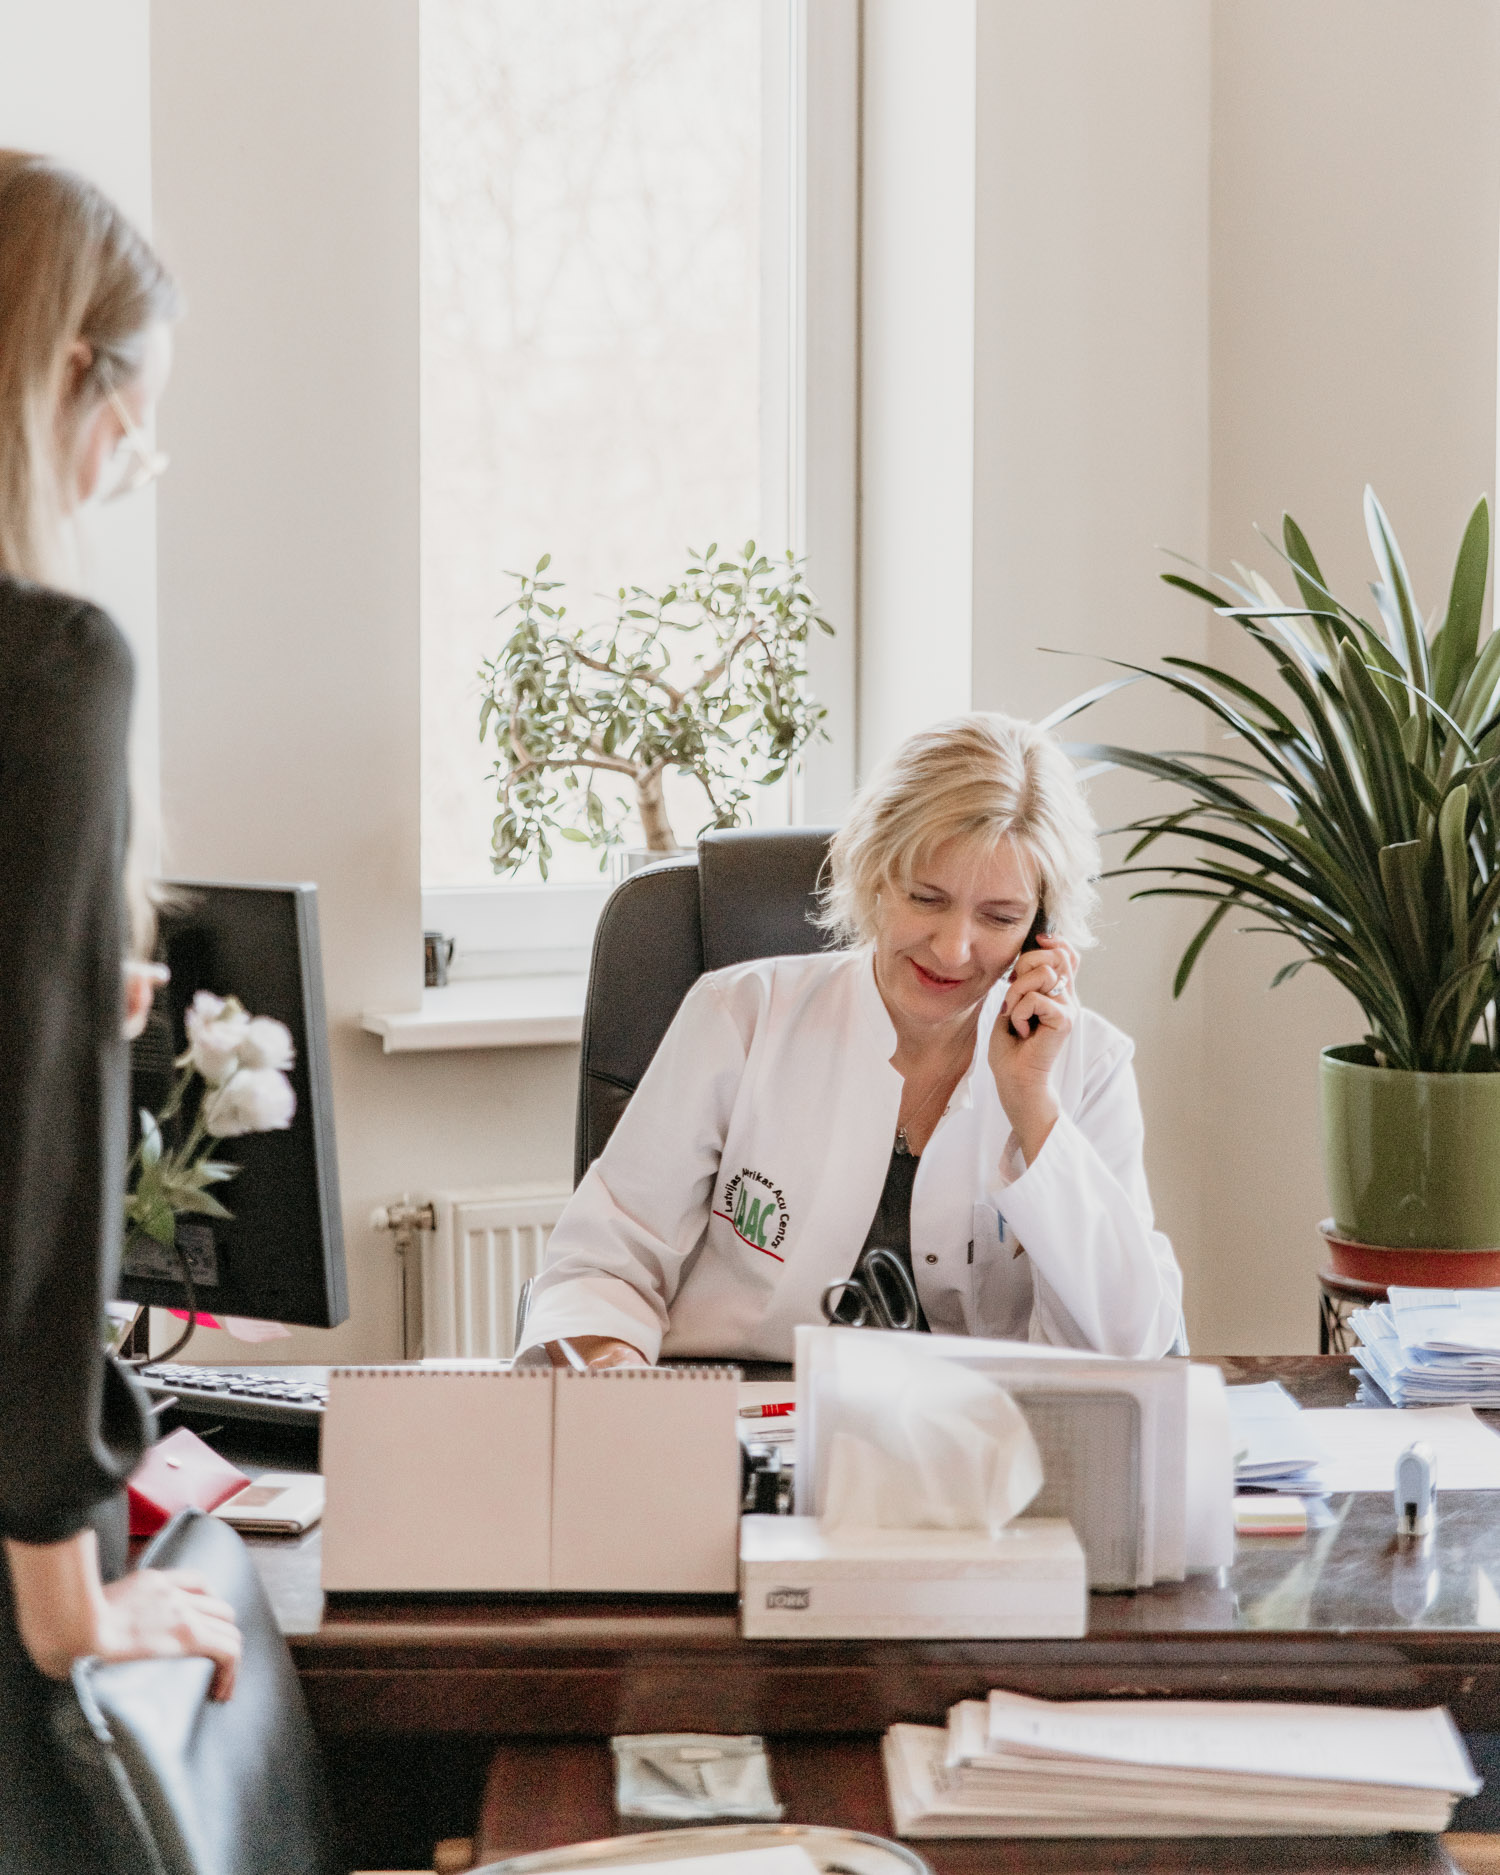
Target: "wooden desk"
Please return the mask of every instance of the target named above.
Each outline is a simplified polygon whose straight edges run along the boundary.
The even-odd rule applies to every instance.
[[[1044,1696],[1250,1697],[1449,1706],[1465,1733],[1500,1733],[1500,1502],[1493,1493],[1444,1494],[1432,1553],[1415,1571],[1391,1541],[1389,1498],[1375,1495],[1334,1499],[1335,1526],[1302,1538],[1244,1540],[1231,1570],[1139,1593],[1092,1597],[1088,1636],[1076,1642],[743,1642],[731,1602],[360,1599],[325,1607],[318,1585],[318,1532],[290,1545],[271,1538],[256,1544],[257,1561],[287,1632],[319,1734],[340,1774],[432,1779],[435,1766],[468,1765],[464,1786],[477,1799],[478,1768],[506,1740],[490,1799],[487,1843],[529,1848],[602,1831],[612,1819],[599,1779],[611,1733],[638,1731],[760,1732],[779,1741],[778,1760],[807,1820],[851,1820],[885,1801],[873,1752],[880,1733],[895,1720],[940,1723],[950,1704],[1000,1685]],[[1352,1397],[1347,1357],[1226,1360],[1230,1382],[1279,1378],[1308,1405],[1336,1405]],[[1142,1846],[1067,1850],[1026,1845],[1027,1868],[1264,1867],[1264,1848],[1204,1849],[1195,1861],[1149,1861]],[[1280,1868],[1442,1868],[1440,1860],[1395,1861],[1390,1840],[1378,1846],[1279,1845]],[[955,1845],[932,1859],[942,1875],[1008,1870],[1016,1852],[993,1845]],[[515,1778],[527,1787],[527,1829],[518,1837]]]

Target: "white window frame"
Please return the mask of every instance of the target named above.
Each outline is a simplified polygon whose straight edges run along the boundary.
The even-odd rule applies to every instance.
[[[794,281],[763,274],[765,305],[786,307],[788,316],[762,320],[762,355],[766,381],[788,384],[785,406],[762,411],[762,508],[768,539],[772,522],[797,553],[808,555],[820,601],[837,634],[814,634],[808,658],[812,691],[828,708],[829,740],[807,750],[793,797],[793,819],[804,824],[838,820],[855,784],[858,610],[858,344],[860,0],[761,0],[768,118],[763,160],[763,201],[778,204],[791,238],[776,248],[790,257]],[[586,974],[593,931],[611,886],[600,883],[495,884],[422,888],[423,928],[454,938],[454,981]]]

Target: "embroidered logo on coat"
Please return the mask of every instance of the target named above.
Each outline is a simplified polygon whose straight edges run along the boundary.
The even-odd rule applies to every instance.
[[[764,1175],[746,1167],[727,1179],[716,1214],[728,1222],[743,1242],[780,1262],[785,1260],[781,1250],[789,1225],[789,1214],[783,1192]]]

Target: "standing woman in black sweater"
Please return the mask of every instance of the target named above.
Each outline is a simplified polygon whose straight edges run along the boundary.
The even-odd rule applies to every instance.
[[[116,1292],[127,1134],[127,1032],[143,1023],[151,994],[144,972],[125,969],[129,922],[124,884],[131,656],[113,621],[70,590],[69,518],[86,500],[140,486],[158,468],[141,436],[168,369],[176,292],[155,254],[112,204],[84,180],[42,159],[0,150],[0,1875],[81,1875],[100,1866],[73,1813],[44,1724],[48,1686],[84,1654],[111,1659],[204,1655],[216,1662],[215,1693],[228,1698],[240,1646],[231,1610],[188,1575],[125,1571],[123,1484],[147,1444],[147,1423],[135,1385],[100,1352],[105,1302]]]

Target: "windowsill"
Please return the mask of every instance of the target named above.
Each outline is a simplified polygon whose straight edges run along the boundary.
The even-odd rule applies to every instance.
[[[580,1040],[587,978],[582,973],[501,977],[457,982],[435,989],[424,989],[420,1010],[362,1015],[361,1026],[382,1039],[384,1053],[577,1044]]]

